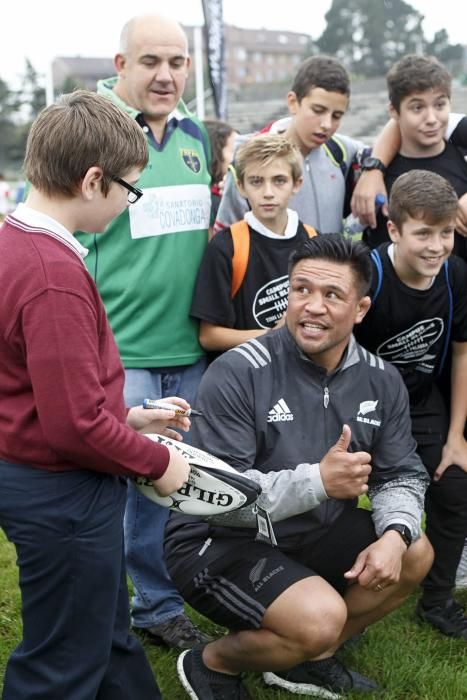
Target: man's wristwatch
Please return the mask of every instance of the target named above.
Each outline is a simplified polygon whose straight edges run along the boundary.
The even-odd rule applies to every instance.
[[[363,159],[361,166],[362,171],[378,169],[384,174],[386,170],[386,167],[380,159],[370,156],[368,156]]]
[[[393,530],[399,533],[407,548],[411,546],[412,540],[412,536],[409,528],[405,525],[397,523],[394,523],[387,526],[384,531],[383,534],[388,531]]]

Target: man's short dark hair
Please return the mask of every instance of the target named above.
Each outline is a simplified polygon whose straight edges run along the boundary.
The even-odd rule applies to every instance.
[[[386,78],[390,103],[399,113],[401,101],[412,94],[438,88],[443,90],[447,96],[451,97],[451,76],[447,69],[433,56],[423,56],[415,54],[408,54],[395,63],[387,73]]]
[[[342,64],[336,59],[332,57],[323,55],[310,57],[302,62],[294,79],[291,89],[295,94],[299,103],[314,88],[321,88],[330,92],[337,92],[349,96],[350,94],[350,82],[348,73]]]
[[[369,291],[372,277],[372,268],[369,248],[361,241],[356,241],[337,233],[320,235],[307,240],[298,247],[289,257],[289,277],[294,267],[303,259],[317,259],[326,260],[330,262],[349,265],[353,272],[358,291],[361,297],[365,296]]]
[[[401,226],[409,218],[425,221],[429,226],[455,220],[458,210],[458,197],[452,185],[444,177],[430,171],[414,169],[398,177],[392,186],[389,207],[389,217],[401,233]]]

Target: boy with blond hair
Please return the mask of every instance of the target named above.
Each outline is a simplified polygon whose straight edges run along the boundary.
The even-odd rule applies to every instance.
[[[458,206],[457,194],[451,184],[439,175],[425,170],[410,170],[393,183],[389,205],[388,229],[391,242],[383,244],[373,251],[374,278],[370,294],[373,303],[361,325],[354,329],[360,343],[371,352],[395,365],[403,377],[409,393],[413,435],[417,443],[417,451],[431,477],[431,482],[426,494],[427,534],[436,554],[433,565],[422,585],[423,593],[417,608],[418,617],[446,635],[467,639],[467,620],[462,607],[452,596],[455,576],[467,530],[467,445],[464,434],[467,411],[467,269],[462,259],[450,255],[454,245],[454,230]],[[452,393],[450,411],[437,384],[450,347],[452,351],[451,380]]]
[[[102,301],[83,261],[87,251],[74,237],[75,231],[104,231],[111,220],[143,195],[135,185],[148,159],[147,141],[139,125],[108,99],[86,91],[76,91],[41,112],[30,130],[23,172],[32,185],[25,203],[6,219],[0,234],[0,425],[0,525],[16,548],[22,604],[23,639],[8,660],[2,696],[4,700],[25,700],[32,697],[53,700],[95,698],[102,700],[159,700],[161,696],[140,643],[129,635],[128,597],[123,546],[123,517],[126,499],[126,477],[144,475],[154,480],[157,492],[166,496],[187,480],[188,464],[180,454],[146,438],[138,432],[160,432],[181,439],[167,424],[187,430],[190,421],[175,418],[175,412],[143,410],[142,406],[126,410],[123,398],[124,373]],[[185,400],[173,399],[186,408]]]
[[[208,351],[224,351],[250,339],[263,335],[281,321],[287,305],[288,283],[287,265],[290,253],[307,237],[316,233],[313,229],[304,227],[295,211],[288,208],[289,200],[300,188],[302,181],[302,157],[297,147],[283,136],[275,134],[262,134],[241,146],[236,157],[237,186],[240,192],[249,202],[252,210],[245,213],[244,219],[214,236],[207,248],[199,270],[191,312],[192,316],[200,320],[200,343]]]

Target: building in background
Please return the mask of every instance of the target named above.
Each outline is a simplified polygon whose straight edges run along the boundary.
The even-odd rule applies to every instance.
[[[298,65],[311,51],[311,38],[308,34],[285,31],[274,31],[263,29],[245,29],[226,24],[225,28],[226,74],[229,89],[234,95],[244,88],[253,85],[257,86],[266,83],[285,84],[296,71]],[[114,74],[113,62],[111,58],[63,57],[54,58],[52,65],[52,73],[55,95],[77,87],[94,89],[97,80]],[[194,27],[185,26],[191,54],[194,61]],[[194,84],[195,66],[193,65],[187,92],[190,97],[194,95]]]
[[[54,94],[55,97],[62,93],[69,92],[77,88],[92,90],[96,90],[96,83],[100,79],[114,75],[115,71],[112,58],[98,58],[75,56],[77,57],[56,57],[52,63],[52,74]]]
[[[286,95],[299,64],[306,57],[318,52],[317,46],[306,33],[260,29],[246,29],[226,24],[225,29],[225,60],[228,89],[228,121],[238,132],[245,133],[260,128],[269,122],[286,114]],[[353,80],[350,108],[342,123],[342,132],[371,144],[387,118],[387,90],[384,77],[377,78]],[[56,57],[52,64],[52,73],[55,95],[80,87],[95,89],[97,80],[115,74],[112,58],[79,57]],[[467,112],[467,88],[458,84],[454,82],[452,107],[454,111]],[[184,95],[191,110],[195,111],[195,67],[193,65]],[[207,70],[205,66],[205,106],[206,116],[214,116],[214,106],[209,96]],[[194,60],[194,27],[185,26],[191,54]],[[467,85],[467,45],[464,49],[464,77]]]

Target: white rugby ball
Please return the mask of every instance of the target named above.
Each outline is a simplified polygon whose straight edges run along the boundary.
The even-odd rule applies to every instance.
[[[261,493],[261,489],[258,484],[245,477],[225,462],[200,449],[158,434],[145,434],[149,439],[174,448],[181,452],[190,465],[190,470],[187,482],[177,491],[165,497],[158,495],[153,487],[153,481],[149,478],[143,476],[135,477],[133,481],[140,492],[155,503],[172,510],[194,515],[205,516],[229,512],[253,503]]]

